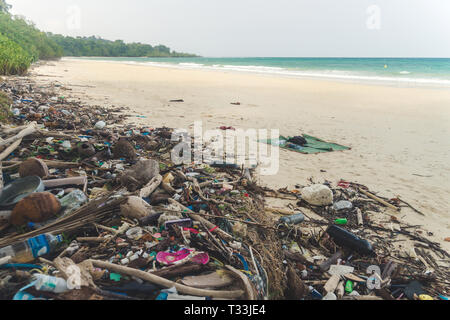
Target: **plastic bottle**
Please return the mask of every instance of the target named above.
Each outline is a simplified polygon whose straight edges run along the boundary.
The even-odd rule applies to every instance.
[[[67,286],[67,283],[65,279],[60,278],[42,274],[35,274],[34,276],[36,280],[35,286],[36,290],[41,291],[57,293],[63,293],[69,290]]]
[[[294,215],[280,218],[279,222],[285,224],[290,224],[294,225],[302,223],[305,219],[305,216],[301,213],[299,213]]]
[[[348,280],[346,283],[345,288],[345,292],[349,293],[349,294],[353,292],[354,288],[354,285],[352,281]]]
[[[335,222],[337,225],[345,225],[349,222],[348,221],[346,218],[342,218],[340,219],[336,219]]]
[[[53,251],[59,243],[63,240],[61,235],[56,236],[49,234],[45,234],[29,239],[23,242],[17,243],[0,249],[0,258],[8,256],[12,256],[12,262],[17,263],[28,263],[34,261],[37,257],[43,256]]]
[[[75,190],[71,192],[60,200],[61,205],[64,210],[64,212],[62,216],[65,216],[73,212],[78,209],[83,205],[88,202],[88,198],[84,192],[78,189]]]
[[[321,300],[337,300],[337,296],[332,292],[330,292]]]
[[[344,200],[336,202],[333,206],[333,209],[336,211],[346,210],[350,210],[354,207],[353,206],[352,202]]]
[[[372,256],[376,255],[371,244],[366,240],[360,238],[354,234],[349,232],[348,231],[337,226],[332,225],[327,229],[327,233],[329,234],[336,244],[353,250],[361,254],[366,255]]]
[[[323,298],[323,296],[315,289],[311,286],[309,286],[310,296],[313,298],[311,299],[318,300],[322,300]]]

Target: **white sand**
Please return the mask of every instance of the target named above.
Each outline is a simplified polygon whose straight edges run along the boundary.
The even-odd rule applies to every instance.
[[[450,251],[450,244],[443,239],[449,237],[450,207],[450,90],[433,88],[401,88],[378,85],[368,85],[318,80],[308,80],[215,71],[187,70],[87,61],[64,60],[59,62],[41,66],[34,70],[39,82],[57,81],[73,90],[72,94],[81,94],[82,100],[89,104],[128,106],[138,114],[147,116],[146,120],[136,118],[136,123],[145,123],[154,127],[188,128],[196,121],[202,120],[205,128],[214,128],[225,125],[243,129],[250,128],[280,129],[281,134],[294,136],[305,133],[327,140],[352,147],[351,151],[339,152],[316,155],[306,155],[280,150],[280,170],[277,176],[261,177],[261,182],[275,188],[282,187],[294,188],[296,184],[307,185],[310,177],[319,182],[327,180],[335,184],[341,179],[363,184],[383,196],[392,198],[399,196],[426,214],[424,218],[406,207],[397,215],[400,219],[415,225],[424,225],[425,229],[434,233],[430,239],[441,243],[444,249]],[[184,99],[186,103],[168,103],[173,99]],[[240,101],[242,106],[234,106],[229,103]]]

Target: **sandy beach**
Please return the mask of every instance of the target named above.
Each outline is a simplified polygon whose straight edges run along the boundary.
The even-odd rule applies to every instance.
[[[208,129],[231,125],[236,128],[279,129],[281,134],[292,136],[304,133],[351,147],[350,151],[311,155],[305,155],[280,149],[280,171],[276,176],[261,176],[261,183],[274,188],[288,187],[292,190],[297,184],[308,185],[310,177],[319,184],[327,180],[335,185],[340,179],[360,183],[388,198],[400,197],[424,213],[424,217],[407,208],[396,214],[398,218],[414,225],[423,225],[426,230],[435,234],[429,238],[442,244],[444,249],[450,251],[450,243],[443,240],[450,235],[450,89],[389,86],[300,79],[232,72],[172,69],[149,66],[65,59],[36,67],[32,72],[38,82],[43,84],[54,80],[73,90],[67,94],[81,97],[86,103],[107,106],[113,105],[130,107],[134,115],[146,115],[145,119],[135,118],[134,122],[156,127],[189,128],[196,121],[203,121],[203,126]],[[183,99],[185,103],[169,103],[174,99]],[[232,102],[241,102],[240,106],[231,105]]]

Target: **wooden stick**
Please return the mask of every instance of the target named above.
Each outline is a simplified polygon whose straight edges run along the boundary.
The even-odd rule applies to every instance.
[[[225,291],[220,291],[199,289],[186,286],[163,278],[157,276],[153,274],[138,270],[127,267],[117,265],[102,261],[96,260],[90,260],[91,263],[96,267],[110,270],[118,273],[136,277],[148,282],[153,283],[166,288],[170,288],[175,287],[179,293],[196,296],[204,297],[208,297],[230,299],[235,299],[239,298],[243,296],[244,292],[243,290]]]
[[[423,216],[425,216],[425,214],[420,211],[419,210],[415,208],[411,205],[405,201],[399,198],[401,197],[398,196],[396,197],[400,200],[399,201],[405,204],[417,213]]]
[[[48,167],[55,168],[64,169],[77,168],[83,165],[79,163],[67,162],[55,161],[47,160],[43,160],[47,165]],[[2,164],[6,166],[16,166],[20,165],[23,161],[3,161]]]
[[[275,208],[267,207],[265,209],[266,212],[278,214],[289,215],[293,215],[296,213],[293,211],[279,208]]]
[[[35,122],[33,122],[16,135],[7,139],[0,141],[0,147],[3,146],[8,145],[27,136],[32,134],[37,131],[37,123]]]
[[[139,195],[141,198],[145,198],[148,197],[161,185],[163,178],[161,175],[157,175],[157,176],[150,180],[150,182],[139,191]]]
[[[396,211],[400,211],[400,208],[397,207],[376,196],[360,188],[359,187],[359,191],[367,196],[372,199],[375,200],[380,203],[387,207],[388,207]]]
[[[22,140],[21,137],[20,139],[16,141],[13,143],[3,151],[0,155],[0,161],[4,160],[6,158],[21,144]]]

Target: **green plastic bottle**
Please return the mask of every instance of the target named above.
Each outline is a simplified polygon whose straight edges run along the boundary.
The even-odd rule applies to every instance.
[[[336,219],[335,222],[337,225],[347,225],[348,221],[345,217],[344,219]]]
[[[354,285],[352,281],[348,280],[345,286],[345,291],[348,293],[352,293],[354,289]]]

